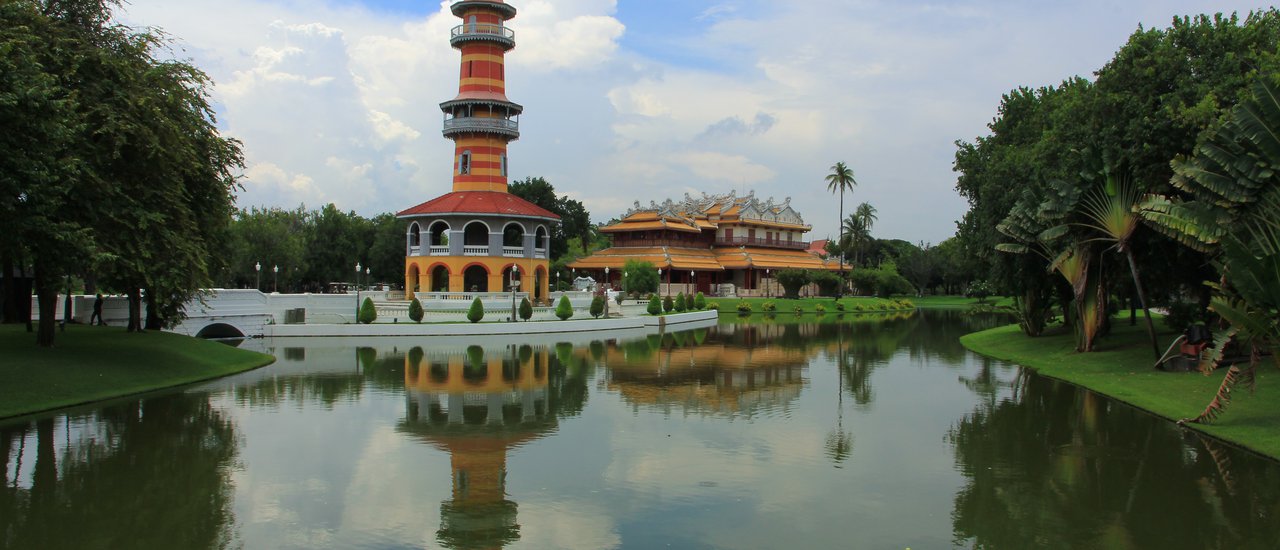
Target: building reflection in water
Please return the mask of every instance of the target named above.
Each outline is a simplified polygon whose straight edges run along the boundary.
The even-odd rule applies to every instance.
[[[549,348],[524,346],[499,348],[470,347],[465,349],[413,349],[405,358],[406,417],[397,428],[451,455],[452,497],[441,505],[441,525],[436,537],[439,543],[450,548],[498,548],[518,540],[517,504],[506,497],[507,451],[556,431],[557,411],[562,400],[554,399],[549,381],[553,367]]]

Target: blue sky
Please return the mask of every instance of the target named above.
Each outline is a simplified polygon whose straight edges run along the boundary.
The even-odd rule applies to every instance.
[[[1043,86],[1099,69],[1139,25],[1166,27],[1174,15],[1256,9],[1260,3],[1234,0],[1030,1],[996,0],[808,0],[803,2],[751,0],[510,0],[520,13],[510,24],[519,46],[508,57],[508,96],[525,107],[521,138],[509,148],[513,178],[540,176],[588,207],[597,222],[622,215],[634,202],[678,198],[685,193],[747,191],[781,200],[789,196],[818,239],[837,232],[838,203],[821,181],[837,160],[853,166],[860,185],[845,199],[845,213],[864,200],[879,210],[875,236],[936,243],[950,236],[967,206],[954,192],[954,141],[983,135],[1003,93],[1019,85]],[[439,103],[456,92],[458,54],[448,46],[448,32],[457,22],[439,0],[131,0],[123,16],[130,24],[160,26],[180,40],[180,52],[211,74],[223,132],[244,142],[247,163],[240,206],[316,207],[328,202],[368,215],[408,208],[450,190],[451,143],[441,137]]]

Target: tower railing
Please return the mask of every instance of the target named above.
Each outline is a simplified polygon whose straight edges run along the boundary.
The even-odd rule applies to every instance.
[[[502,25],[487,23],[466,23],[453,28],[451,32],[450,44],[455,46],[460,43],[475,40],[495,41],[510,46],[514,46],[514,31]]]
[[[443,130],[446,136],[454,132],[491,132],[515,136],[519,136],[519,125],[517,121],[503,118],[475,117],[452,117],[444,120]]]

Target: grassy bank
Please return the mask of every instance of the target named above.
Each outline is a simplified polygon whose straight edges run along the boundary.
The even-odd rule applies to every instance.
[[[976,298],[954,295],[930,295],[921,297],[907,297],[917,306],[923,308],[966,308],[971,307],[980,303]],[[994,296],[986,299],[983,303],[998,306],[1012,306],[1012,299],[1008,297],[1002,297]]]
[[[1197,416],[1212,398],[1221,383],[1225,370],[1220,370],[1207,377],[1199,373],[1168,373],[1153,369],[1153,354],[1143,326],[1129,326],[1126,318],[1117,321],[1112,335],[1100,341],[1096,352],[1085,354],[1075,353],[1073,335],[1067,333],[1031,338],[1024,336],[1016,326],[1007,326],[962,336],[961,342],[967,348],[983,355],[1009,361],[1032,368],[1041,374],[1067,381],[1120,400],[1172,420]],[[1228,410],[1212,425],[1194,424],[1190,427],[1280,460],[1280,389],[1280,373],[1268,363],[1259,368],[1257,392],[1237,391]],[[1177,334],[1165,331],[1160,334],[1162,352]]]
[[[867,312],[896,310],[901,308],[891,304],[894,300],[871,297],[843,297],[838,302],[832,297],[816,297],[795,299],[775,298],[713,298],[707,297],[708,304],[717,303],[721,314],[735,313],[738,302],[744,301],[750,304],[754,313],[764,313],[763,306],[765,302],[773,302],[776,307],[776,311],[780,313],[793,313],[796,307],[800,307],[802,312],[807,313],[817,312],[817,306],[821,305],[825,308],[827,313],[838,313],[837,303],[845,305],[845,312],[863,311]],[[914,302],[914,298],[904,297],[902,298]]]
[[[275,360],[271,356],[177,334],[154,331],[130,335],[123,328],[70,325],[65,332],[58,333],[53,349],[36,348],[33,334],[27,333],[23,325],[0,325],[0,401],[0,418],[22,415],[207,380],[267,365]]]

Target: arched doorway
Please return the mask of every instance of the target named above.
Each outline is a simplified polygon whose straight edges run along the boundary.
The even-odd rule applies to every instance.
[[[447,267],[443,265],[436,265],[431,272],[430,286],[432,292],[449,292],[449,271]]]
[[[535,279],[533,289],[525,289],[533,293],[534,301],[538,303],[542,303],[546,301],[548,297],[545,289],[547,285],[547,270],[540,266],[535,269]]]
[[[420,273],[418,265],[416,264],[410,264],[407,275],[406,287],[410,293],[416,293],[421,291],[420,278]]]
[[[448,232],[450,228],[446,222],[442,221],[436,221],[429,226],[429,246],[448,246],[449,242]]]
[[[489,228],[485,223],[478,221],[473,221],[465,226],[464,231],[464,246],[489,246]]]
[[[489,276],[488,270],[483,265],[471,265],[465,269],[463,274],[464,280],[464,292],[489,292],[488,276]]]
[[[523,271],[518,271],[514,272],[514,279],[512,279],[514,266],[506,266],[502,272],[502,278],[503,292],[510,292],[512,289],[511,281],[523,281]],[[522,282],[518,291],[527,291]]]

